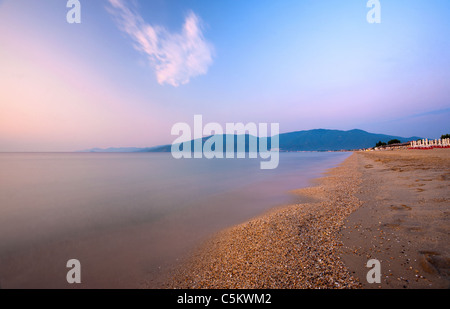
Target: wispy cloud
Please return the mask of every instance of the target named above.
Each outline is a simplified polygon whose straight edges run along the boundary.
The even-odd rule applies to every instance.
[[[168,84],[176,87],[182,84],[187,84],[192,77],[206,74],[213,61],[213,45],[204,39],[200,20],[198,16],[192,12],[187,15],[180,33],[172,33],[163,27],[147,23],[137,11],[135,7],[128,2],[121,0],[108,0],[111,6],[107,9],[115,17],[118,27],[133,40],[135,49],[144,53],[148,58],[156,73],[157,80],[159,84]]]

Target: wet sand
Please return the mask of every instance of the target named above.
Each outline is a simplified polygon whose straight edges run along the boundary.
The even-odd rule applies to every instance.
[[[349,216],[341,233],[344,246],[343,261],[360,280],[363,288],[450,288],[450,149],[435,149],[433,150],[412,150],[358,153],[359,167],[362,174],[362,187],[356,196],[364,202],[362,207]],[[368,284],[366,278],[367,269],[362,266],[371,258],[378,259],[381,264],[381,284]]]
[[[277,208],[247,222],[227,229],[212,237],[177,267],[162,288],[248,288],[252,289],[279,288],[284,289],[319,288],[449,288],[450,247],[449,238],[449,211],[450,149],[437,149],[425,151],[356,152],[339,166],[331,170],[322,178],[316,180],[318,186],[297,190],[300,201],[296,204]],[[368,259],[378,259],[381,264],[382,279],[380,284],[369,284],[366,280]]]

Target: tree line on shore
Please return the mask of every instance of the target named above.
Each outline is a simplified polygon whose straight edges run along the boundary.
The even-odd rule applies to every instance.
[[[378,144],[377,142],[374,148],[378,147],[387,146],[395,144],[400,144],[401,142],[400,140],[396,139],[391,139],[393,140],[389,140],[386,144],[386,142],[379,141]],[[443,139],[450,138],[450,134],[443,134],[445,135],[441,135],[441,139]]]

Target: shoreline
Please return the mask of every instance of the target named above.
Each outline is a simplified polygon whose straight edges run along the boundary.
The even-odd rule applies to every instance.
[[[443,181],[450,180],[449,151],[439,150],[417,156],[409,150],[405,156],[401,151],[369,153],[355,152],[340,165],[327,171],[323,177],[313,180],[318,185],[292,191],[300,196],[301,203],[278,207],[244,223],[226,229],[212,236],[180,264],[171,274],[161,288],[210,289],[243,289],[366,288],[422,288],[430,287],[449,288],[448,269],[449,263],[448,210],[423,207],[414,219],[417,230],[426,223],[416,219],[426,211],[430,219],[437,218],[440,212],[446,214],[440,227],[440,237],[433,234],[418,239],[409,234],[401,234],[389,223],[392,213],[385,215],[380,205],[374,205],[371,201],[380,199],[379,195],[390,194],[388,211],[400,211],[412,206],[402,207],[404,195],[396,195],[400,187],[399,170],[406,159],[413,169],[410,176],[419,179],[430,176],[419,174],[431,170],[439,174],[439,164],[444,164]],[[389,256],[389,249],[381,248],[384,241],[390,241],[394,236],[386,237],[386,233],[396,233],[396,242],[405,256],[416,250],[416,261],[405,265],[405,261]],[[381,264],[382,284],[368,284],[365,277],[368,270],[365,265],[370,258],[378,258]],[[448,183],[438,183],[432,196],[438,196],[435,207],[448,205]],[[386,192],[389,182],[383,181],[388,173],[390,181],[394,183],[391,187],[392,192]],[[439,238],[432,247],[426,244],[429,237]],[[375,245],[371,238],[381,242],[375,255],[373,249]],[[439,152],[436,161],[428,158]],[[407,187],[422,193],[423,188]],[[386,170],[382,177],[376,173],[380,170]],[[391,161],[378,157],[389,156]],[[423,168],[424,161],[431,167]],[[388,169],[384,164],[393,164]],[[417,246],[409,245],[414,240]],[[383,213],[383,218],[375,216]],[[399,208],[392,204],[400,204]]]
[[[6,206],[1,209],[0,281],[3,288],[74,288],[66,280],[67,260],[78,259],[83,267],[83,283],[76,288],[140,288],[144,286],[157,288],[163,284],[168,272],[196,247],[215,233],[230,226],[244,222],[278,205],[289,204],[296,201],[295,196],[285,193],[290,189],[307,186],[312,178],[318,177],[325,170],[342,162],[350,154],[282,154],[283,166],[271,173],[261,172],[255,161],[175,161],[171,158],[151,155],[138,158],[120,154],[96,155],[86,158],[82,155],[6,155],[1,162],[6,174],[15,175],[12,179],[3,179],[1,202]],[[24,189],[29,188],[26,195],[20,194]]]
[[[299,195],[302,203],[274,208],[259,216],[244,223],[226,229],[214,235],[196,250],[177,267],[162,288],[225,289],[260,289],[337,288],[356,288],[361,285],[345,266],[337,253],[341,245],[337,237],[339,229],[343,226],[345,217],[361,205],[354,195],[358,189],[358,180],[360,176],[355,167],[357,163],[354,153],[338,166],[327,171],[323,177],[313,180],[319,185],[291,191]]]

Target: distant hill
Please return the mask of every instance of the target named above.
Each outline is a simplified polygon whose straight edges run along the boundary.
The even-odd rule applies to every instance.
[[[357,129],[348,131],[320,129],[302,131],[280,134],[279,141],[280,151],[330,151],[351,150],[374,147],[378,141],[387,142],[393,139],[397,139],[403,142],[420,139],[420,137],[411,137],[407,138],[403,137],[380,134],[376,134]],[[148,148],[112,148],[104,149],[94,148],[83,152],[171,152],[171,145],[164,145]],[[259,145],[259,139],[253,136],[245,135],[245,151],[248,151],[250,139],[255,140]],[[225,149],[226,135],[222,135],[224,151]],[[206,137],[202,139],[202,145],[210,138]],[[234,135],[235,144],[237,145],[238,137]],[[194,141],[191,141],[191,149],[194,150]],[[269,148],[271,147],[269,138],[268,144]]]
[[[417,137],[411,137],[407,138],[403,137],[371,133],[361,130],[356,129],[348,131],[318,129],[313,130],[303,131],[281,134],[280,137],[280,148],[284,151],[318,151],[341,150],[350,150],[374,147],[378,141],[387,142],[393,139],[397,139],[403,142],[420,139]]]

